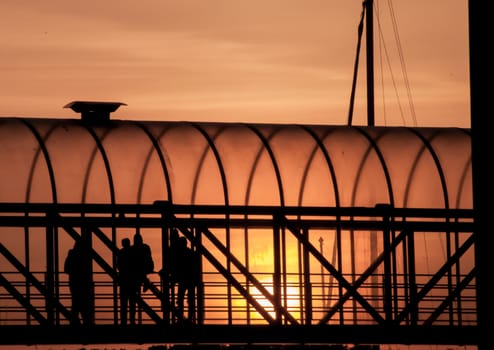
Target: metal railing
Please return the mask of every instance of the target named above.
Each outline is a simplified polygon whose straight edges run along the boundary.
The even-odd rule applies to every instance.
[[[66,325],[70,323],[70,295],[66,277],[61,268],[65,253],[76,237],[86,234],[91,238],[94,275],[94,312],[96,325],[119,325],[119,293],[115,257],[122,235],[138,231],[152,241],[158,271],[169,251],[169,232],[176,227],[201,257],[202,275],[197,294],[195,323],[202,325],[256,325],[289,326],[310,325],[410,327],[425,326],[468,327],[477,325],[474,242],[473,237],[473,210],[459,210],[394,208],[384,205],[368,208],[268,207],[184,206],[163,202],[152,205],[47,204],[0,203],[0,325]],[[138,322],[143,325],[175,325],[173,291],[157,272],[150,275],[153,285],[150,291],[140,295]],[[255,265],[258,252],[250,247],[261,243],[268,253],[263,257],[270,262],[263,268]],[[331,249],[322,249],[322,239]]]
[[[268,322],[251,306],[246,302],[245,298],[238,294],[230,296],[225,292],[228,288],[227,281],[215,282],[209,281],[200,286],[205,290],[201,300],[203,318],[202,323],[224,325],[229,324],[244,325],[267,324]],[[120,305],[113,302],[118,299],[118,289],[113,288],[113,283],[110,279],[104,280],[105,273],[98,273],[102,278],[95,277],[94,315],[96,324],[104,325],[119,324],[114,314],[120,312]],[[37,322],[34,318],[30,316],[25,307],[17,302],[7,290],[0,288],[0,325],[24,325]],[[324,288],[329,289],[337,287],[315,283],[309,287],[316,292],[311,294],[311,306],[310,311],[314,319],[323,316],[330,305],[335,305],[338,301],[338,295],[328,295],[321,292]],[[423,321],[436,310],[437,304],[444,300],[444,295],[448,290],[448,284],[441,283],[436,286],[437,293],[425,296],[421,301],[419,320]],[[467,286],[461,299],[461,314],[464,324],[475,325],[476,302],[474,286]],[[343,313],[349,315],[346,321],[350,324],[371,325],[376,323],[363,308],[354,309],[352,304],[342,306]],[[305,322],[302,316],[306,314],[304,296],[295,293],[288,296],[285,308],[297,321]],[[141,294],[142,301],[155,313],[163,319],[162,313],[165,308],[161,295],[149,291]],[[384,288],[382,284],[369,284],[359,288],[359,292],[374,306],[377,312],[384,313],[384,307],[381,298],[372,295],[372,290]],[[71,299],[66,275],[60,274],[58,301],[70,311]],[[30,293],[30,303],[40,314],[47,315],[49,311],[45,296],[40,293]],[[21,291],[25,289],[25,283],[20,274],[6,272],[5,276],[16,290]],[[138,307],[137,324],[148,325],[153,325],[157,322],[145,312],[143,308]],[[275,309],[266,299],[261,297],[258,292],[253,292],[254,297],[259,299],[262,306],[274,317]],[[157,290],[161,291],[163,285],[158,274],[154,273],[149,277]],[[439,318],[435,325],[451,325],[450,318]],[[59,314],[59,325],[67,325],[71,322]],[[403,295],[397,298],[398,305],[406,305],[407,301]],[[305,288],[305,286],[292,284],[288,288],[293,291],[297,288]],[[211,280],[220,277],[216,275],[204,279]],[[231,298],[233,306],[229,307],[227,298]],[[431,276],[421,276],[425,280],[430,280]],[[397,289],[404,289],[405,285],[399,284]],[[43,272],[33,272],[33,274],[42,276]],[[417,288],[422,289],[426,284],[419,284]],[[189,310],[186,302],[185,307],[185,314]],[[232,319],[228,317],[230,310],[233,314]],[[272,285],[266,285],[267,289],[272,289]],[[457,318],[455,323],[462,321]],[[351,280],[351,275],[345,277]]]

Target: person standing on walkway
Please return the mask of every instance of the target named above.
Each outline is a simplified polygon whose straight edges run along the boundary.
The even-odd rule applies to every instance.
[[[131,262],[129,270],[129,312],[130,310],[129,318],[130,324],[135,324],[135,319],[137,307],[137,303],[141,293],[141,287],[145,293],[150,286],[150,283],[147,274],[153,272],[154,268],[154,264],[150,247],[143,242],[143,238],[140,233],[136,233],[133,238],[133,244],[130,249],[130,258]]]
[[[71,312],[73,316],[72,324],[81,324],[81,318],[84,325],[89,325],[94,323],[94,288],[93,283],[91,249],[87,241],[81,237],[78,237],[75,242],[73,248],[69,250],[68,254],[64,262],[64,272],[68,274],[69,280],[69,287],[71,295]]]
[[[127,317],[129,309],[129,300],[131,289],[131,266],[132,262],[131,251],[131,242],[129,238],[123,238],[121,242],[123,246],[119,249],[117,257],[118,280],[120,288],[119,290],[120,294],[120,321],[122,325],[127,325]]]
[[[196,289],[199,284],[200,278],[200,264],[198,256],[192,249],[187,246],[187,239],[182,236],[178,238],[175,249],[174,256],[175,261],[171,262],[175,265],[174,274],[175,272],[174,280],[178,283],[177,298],[177,309],[179,322],[187,322],[192,323],[195,321],[196,303]],[[184,303],[185,295],[187,295],[187,319],[184,315]]]

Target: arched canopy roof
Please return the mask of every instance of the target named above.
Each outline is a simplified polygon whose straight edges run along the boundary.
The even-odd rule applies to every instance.
[[[470,130],[454,128],[425,128],[263,124],[113,121],[102,125],[91,125],[80,120],[23,118],[1,118],[0,123],[0,159],[2,166],[0,173],[0,201],[7,202],[150,204],[157,200],[167,200],[179,204],[302,206],[373,206],[377,203],[388,203],[396,207],[427,208],[472,208],[471,139]]]

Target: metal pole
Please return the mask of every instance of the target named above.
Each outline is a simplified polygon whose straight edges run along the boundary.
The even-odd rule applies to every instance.
[[[321,280],[321,285],[323,302],[323,306],[326,307],[327,302],[326,304],[325,289],[324,270],[322,263],[320,268]],[[320,252],[322,256],[324,256],[323,247],[323,241],[324,241],[322,237],[319,238],[320,248]]]
[[[489,258],[492,253],[492,247],[488,242],[487,236],[490,232],[488,215],[493,215],[487,211],[491,206],[492,185],[491,172],[488,168],[490,161],[485,152],[491,147],[491,131],[490,122],[491,96],[492,92],[490,79],[492,71],[492,65],[488,50],[491,45],[485,41],[485,34],[490,32],[490,12],[485,2],[469,0],[469,35],[471,118],[472,144],[472,178],[474,218],[475,256],[477,304],[477,312],[478,334],[485,334],[490,331],[491,315],[493,304],[490,287],[488,283],[491,273],[489,266],[491,262]],[[478,350],[486,350],[492,348],[492,343],[489,337],[478,335]]]
[[[367,122],[368,126],[374,126],[374,64],[373,55],[374,57],[373,48],[373,0],[365,0],[366,12],[366,50],[367,72]]]

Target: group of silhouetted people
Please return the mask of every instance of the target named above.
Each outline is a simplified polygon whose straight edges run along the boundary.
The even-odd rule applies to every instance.
[[[132,246],[129,238],[122,239],[122,246],[119,250],[117,256],[118,279],[120,287],[120,318],[123,325],[127,324],[127,315],[129,315],[128,319],[131,325],[135,323],[136,308],[141,289],[142,288],[144,292],[148,290],[150,286],[150,282],[147,275],[154,271],[154,264],[150,247],[143,242],[142,234],[136,233],[133,238]]]
[[[118,276],[120,308],[120,322],[123,326],[129,323],[133,326],[136,322],[137,305],[141,294],[153,287],[147,275],[154,271],[154,264],[150,246],[144,242],[141,234],[137,232],[133,237],[133,242],[128,238],[122,238],[121,247],[118,251],[116,257]],[[169,281],[167,286],[172,292],[174,313],[178,322],[195,321],[196,295],[196,288],[200,279],[200,259],[193,250],[187,246],[187,239],[183,236],[179,236],[178,231],[174,228],[171,232],[169,252],[165,258],[165,266],[159,272],[160,278]],[[69,250],[64,266],[64,271],[68,274],[72,303],[72,324],[94,324],[94,289],[92,265],[92,252],[90,243],[82,236],[76,240],[73,248]],[[184,303],[187,299],[188,315],[184,317]],[[176,289],[176,301],[174,298]]]
[[[178,231],[173,229],[170,236],[170,249],[166,260],[165,267],[160,272],[161,279],[168,279],[170,289],[172,292],[172,299],[176,301],[175,308],[176,322],[185,322],[192,323],[195,321],[196,301],[196,289],[200,280],[200,264],[199,255],[187,246],[187,239],[183,236],[179,236]],[[184,314],[184,304],[186,295],[188,309],[187,318]],[[176,288],[176,299],[174,292]]]

